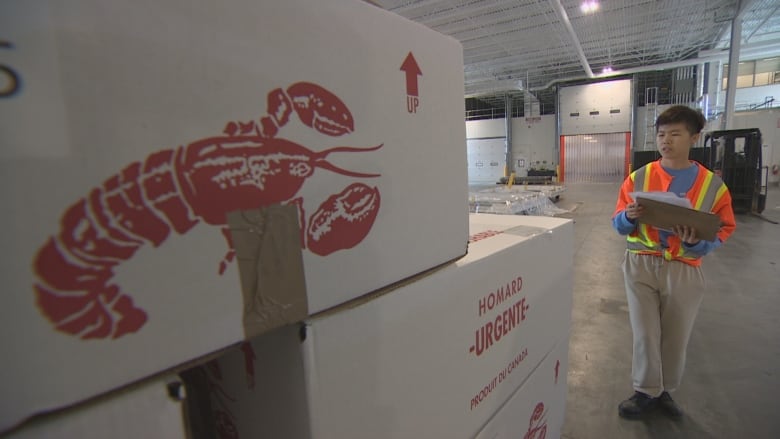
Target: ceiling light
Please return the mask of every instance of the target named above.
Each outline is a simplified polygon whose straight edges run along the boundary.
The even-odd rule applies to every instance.
[[[604,74],[608,74],[613,72],[613,68],[612,70],[611,66],[607,66],[606,68],[605,66],[602,72]]]
[[[586,1],[582,3],[580,7],[581,11],[585,14],[594,12],[599,9],[599,4],[597,1],[593,0],[594,1]]]

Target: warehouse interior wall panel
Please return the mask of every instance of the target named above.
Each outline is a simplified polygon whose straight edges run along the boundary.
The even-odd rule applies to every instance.
[[[762,164],[767,167],[769,183],[780,183],[780,174],[773,174],[771,170],[773,165],[780,165],[780,108],[771,108],[751,111],[738,112],[734,114],[734,129],[758,128],[762,135]],[[656,150],[654,126],[645,124],[646,116],[646,109],[639,106],[636,110],[637,122],[637,130],[633,145],[634,151]],[[706,133],[723,129],[721,116],[710,119],[702,132]],[[658,115],[671,106],[669,105],[658,105]],[[645,144],[645,133],[647,129],[652,130],[647,138],[649,142]],[[696,146],[703,147],[703,136]]]
[[[505,136],[505,119],[484,119],[482,120],[466,121],[466,135],[468,139],[503,137]]]
[[[762,136],[762,164],[767,168],[762,175],[767,175],[767,182],[777,184],[780,182],[780,172],[776,173],[772,172],[773,166],[780,168],[780,108],[773,109],[762,110],[740,113],[735,113],[734,122],[734,129],[758,128],[761,132]]]
[[[558,163],[558,156],[555,142],[556,115],[542,115],[531,118],[520,117],[512,119],[512,150],[513,162],[510,168],[519,176],[526,176],[528,171],[532,167],[545,166],[549,169],[555,169]],[[506,134],[505,119],[495,119],[491,120],[466,121],[466,129],[469,142],[501,138],[502,143]],[[499,177],[503,176],[503,167],[506,159],[502,151],[501,162],[501,169],[502,173]],[[472,181],[470,168],[469,180]],[[471,168],[471,160],[468,164]]]
[[[555,134],[556,120],[555,115],[544,115],[527,118],[514,118],[512,122],[512,138],[513,162],[512,167],[518,176],[526,176],[529,168],[538,168],[555,169],[558,161],[558,156],[555,146]]]

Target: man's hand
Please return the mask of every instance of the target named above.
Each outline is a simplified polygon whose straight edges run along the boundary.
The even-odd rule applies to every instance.
[[[673,228],[674,233],[679,236],[682,241],[687,244],[694,245],[698,243],[700,239],[696,237],[696,230],[692,227],[686,226],[682,226],[678,225]]]
[[[629,220],[634,221],[642,215],[644,208],[636,202],[632,202],[626,206],[625,212],[626,216]]]

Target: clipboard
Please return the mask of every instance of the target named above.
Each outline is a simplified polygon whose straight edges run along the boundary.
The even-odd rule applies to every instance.
[[[708,241],[714,241],[721,226],[720,219],[717,215],[642,197],[639,195],[636,199],[637,203],[644,208],[643,215],[636,221],[667,231],[672,231],[674,226],[679,225],[683,225],[691,227],[695,229],[697,238]]]

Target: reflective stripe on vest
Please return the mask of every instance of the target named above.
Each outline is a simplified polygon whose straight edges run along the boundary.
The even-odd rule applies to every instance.
[[[645,192],[648,191],[649,185],[649,180],[650,174],[646,172],[646,168],[651,165],[646,165],[634,172],[634,189],[636,192],[637,183],[637,179],[641,184],[641,191]]]
[[[644,251],[653,251],[660,246],[649,237],[647,225],[641,222],[637,224],[638,236],[632,236],[630,233],[627,238],[627,248],[631,251],[637,252]],[[637,191],[637,187],[640,186],[642,192],[647,192],[649,187],[649,173],[645,171],[649,165],[641,167],[632,174],[634,185],[634,190]]]
[[[628,235],[627,240],[627,247],[629,251],[640,253],[644,252],[651,253],[662,253],[666,261],[674,258],[683,259],[698,259],[698,255],[686,251],[682,244],[675,256],[669,249],[663,249],[659,242],[655,242],[650,238],[647,225],[640,222],[637,226],[637,236]],[[705,168],[699,166],[699,171],[706,173],[694,203],[694,208],[701,211],[710,212],[716,203],[727,190],[721,178]],[[642,192],[649,191],[651,173],[647,172],[647,168],[654,165],[652,163],[639,169],[633,173],[634,188],[636,192],[639,181]],[[698,175],[693,185],[699,180]]]

